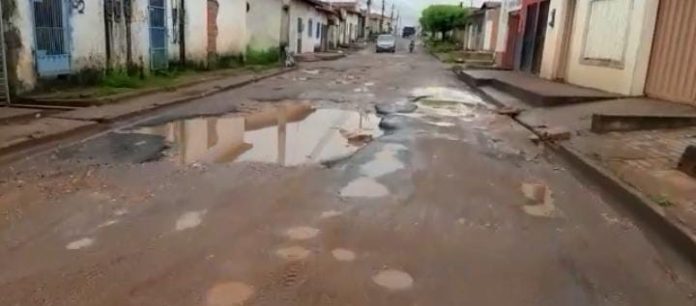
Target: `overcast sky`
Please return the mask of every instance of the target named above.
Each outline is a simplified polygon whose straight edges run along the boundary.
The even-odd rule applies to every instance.
[[[418,25],[418,20],[423,9],[429,5],[434,4],[458,4],[463,1],[466,6],[480,6],[485,0],[385,0],[385,15],[389,15],[390,13],[392,3],[395,5],[396,9],[400,11],[402,19],[401,25]],[[372,0],[373,12],[378,12],[381,10],[382,0]],[[366,7],[367,0],[353,0],[360,2],[362,7]],[[347,2],[351,0],[323,0],[329,2]]]

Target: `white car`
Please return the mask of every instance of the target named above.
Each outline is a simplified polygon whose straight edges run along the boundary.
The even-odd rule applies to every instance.
[[[396,49],[396,40],[395,36],[388,34],[383,34],[378,36],[376,46],[376,51],[377,53],[384,52],[388,52],[395,53]]]

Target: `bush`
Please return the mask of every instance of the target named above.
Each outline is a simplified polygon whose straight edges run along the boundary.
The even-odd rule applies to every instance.
[[[458,50],[458,47],[456,43],[451,41],[429,41],[428,44],[429,49],[433,52],[438,53],[444,53],[453,51]]]
[[[280,50],[277,48],[269,48],[265,50],[259,50],[248,48],[246,53],[246,57],[245,64],[250,65],[270,65],[275,64],[280,62]]]

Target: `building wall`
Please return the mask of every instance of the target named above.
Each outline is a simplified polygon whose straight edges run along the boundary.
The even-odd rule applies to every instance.
[[[522,4],[521,0],[504,0],[501,5],[498,22],[498,28],[496,40],[496,45],[495,49],[496,55],[496,60],[499,64],[502,63],[502,60],[507,47],[508,27],[509,16],[511,12],[517,11],[521,9]]]
[[[611,92],[629,95],[643,95],[658,7],[658,1],[610,0],[600,1],[578,0],[575,14],[573,30],[568,60],[567,81],[574,84],[600,89]],[[610,32],[606,29],[615,29]]]
[[[207,63],[208,56],[207,51],[208,42],[207,29],[207,0],[186,0],[185,3],[186,18],[185,23],[185,37],[186,55],[187,61],[203,64]]]
[[[487,51],[495,51],[496,46],[497,42],[498,28],[500,9],[488,9],[485,14],[484,37],[484,42],[483,49]]]
[[[241,55],[245,52],[248,41],[248,37],[246,25],[247,18],[246,7],[247,0],[217,0],[220,6],[217,18],[218,31],[217,40],[217,51],[219,56]]]
[[[317,10],[312,6],[303,1],[296,0],[291,3],[290,14],[290,50],[294,52],[298,51],[297,45],[298,39],[298,18],[302,18],[303,30],[300,34],[302,42],[301,53],[314,52],[315,46],[320,45],[320,38],[317,38],[316,33],[316,28],[317,22],[327,24],[326,15]],[[308,33],[309,29],[308,22],[311,17],[312,23],[312,32],[310,36]]]
[[[73,74],[87,69],[94,70],[102,70],[106,68],[103,4],[102,0],[95,0],[86,3],[82,13],[68,7],[68,3],[64,2],[67,22],[67,29],[65,38],[70,55],[70,69]],[[15,42],[8,42],[12,49],[7,52],[11,54],[12,61],[7,64],[16,66],[7,68],[13,74],[12,78],[15,91],[19,93],[33,89],[37,85],[39,76],[35,68],[36,63],[34,55],[35,43],[35,36],[33,14],[33,1],[15,1],[16,6],[12,16],[5,22],[5,27],[14,29],[17,35]],[[98,27],[99,31],[94,31],[94,27]]]
[[[569,55],[564,50],[570,42],[565,35],[568,25],[568,21],[573,22],[574,16],[570,15],[573,11],[571,6],[575,0],[551,0],[549,11],[549,21],[554,18],[553,26],[549,25],[547,28],[540,72],[540,77],[548,79],[565,79],[564,62]]]
[[[254,49],[262,49],[275,48],[279,47],[280,43],[282,11],[282,2],[279,0],[255,0],[250,2],[250,10],[247,15],[247,28],[249,39],[249,46]]]

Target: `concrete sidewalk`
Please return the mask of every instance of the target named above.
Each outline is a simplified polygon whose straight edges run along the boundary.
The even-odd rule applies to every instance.
[[[559,144],[581,155],[586,159],[607,170],[618,179],[645,195],[652,202],[647,204],[656,212],[681,228],[696,242],[696,180],[676,169],[680,158],[687,146],[696,144],[696,127],[673,129],[620,132],[612,132],[604,134],[597,134],[590,131],[592,114],[598,113],[631,114],[696,114],[696,108],[689,106],[647,99],[624,99],[618,100],[602,101],[548,109],[532,109],[524,111],[517,116],[518,121],[538,132],[550,127],[566,127],[571,133],[571,138]]]
[[[551,129],[565,132],[563,137],[551,141],[552,146],[570,161],[599,181],[608,189],[624,200],[627,210],[641,217],[682,250],[691,259],[696,261],[696,179],[677,170],[677,165],[682,154],[688,146],[696,144],[696,127],[616,132],[598,134],[591,131],[593,114],[643,116],[663,115],[668,116],[696,116],[696,107],[645,98],[629,98],[597,101],[540,108],[537,103],[530,103],[520,109],[520,104],[508,105],[504,99],[496,99],[482,91],[480,86],[474,88],[488,100],[499,106],[509,106],[518,110],[509,114],[516,120],[541,137]]]
[[[223,91],[239,87],[293,70],[279,68],[262,72],[235,76],[179,88],[169,91],[146,94],[118,103],[95,107],[89,107],[68,111],[50,114],[39,118],[30,117],[23,120],[14,120],[5,124],[0,124],[0,154],[5,154],[21,152],[31,147],[56,141],[90,131],[99,131],[108,127],[108,123],[129,118],[166,107],[175,105],[211,95]]]

